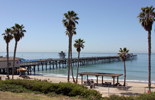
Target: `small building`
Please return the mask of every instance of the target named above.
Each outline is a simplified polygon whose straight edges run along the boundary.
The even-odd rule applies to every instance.
[[[59,54],[59,57],[62,59],[64,59],[66,55],[62,50]]]
[[[4,69],[7,68],[7,57],[2,57],[1,55],[0,60],[0,69]],[[15,67],[20,67],[20,60],[21,58],[16,57],[15,60]],[[12,68],[13,66],[13,57],[9,57],[9,68]]]

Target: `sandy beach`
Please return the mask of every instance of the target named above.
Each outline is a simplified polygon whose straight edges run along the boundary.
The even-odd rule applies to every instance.
[[[108,96],[112,94],[121,95],[138,95],[143,93],[147,93],[148,89],[147,86],[148,88],[148,84],[146,83],[131,82],[127,82],[127,84],[126,88],[119,89],[116,87],[110,86],[112,87],[106,87],[101,85],[101,80],[99,80],[98,84],[99,82],[98,86],[96,85],[95,84],[95,88],[91,88],[98,91],[103,95],[101,96]],[[36,79],[47,80],[53,82],[51,83],[67,82],[67,78],[59,77],[54,77],[38,76],[29,76],[31,80]],[[154,92],[155,92],[155,84],[150,85],[152,86],[151,91]],[[14,75],[14,78],[17,79],[24,79],[20,77],[19,76],[19,75]],[[5,80],[5,76],[4,78],[5,75],[0,75],[2,78],[2,80]],[[81,84],[81,79],[78,79],[78,84]],[[102,81],[105,82],[111,82],[112,84],[112,81],[106,80]],[[123,81],[118,82],[121,84],[123,84]],[[72,78],[70,78],[70,81],[72,81]],[[90,86],[86,86],[89,88],[90,90]],[[86,79],[83,80],[86,81]],[[96,82],[96,80],[93,81]],[[11,76],[10,77],[11,79]]]

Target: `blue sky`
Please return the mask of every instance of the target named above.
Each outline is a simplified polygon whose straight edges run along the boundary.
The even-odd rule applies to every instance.
[[[155,4],[154,0],[95,0],[0,0],[0,33],[4,33],[5,29],[14,26],[15,23],[24,24],[26,32],[24,37],[18,43],[17,52],[58,52],[63,51],[68,52],[68,36],[65,35],[65,28],[62,23],[63,18],[63,14],[68,11],[73,10],[77,13],[79,18],[77,28],[77,35],[73,35],[73,44],[75,39],[81,38],[85,40],[85,48],[81,51],[84,52],[107,53],[117,53],[119,50],[119,48],[127,47],[131,52],[136,53],[148,53],[148,46],[147,31],[145,31],[139,22],[138,15],[141,11],[141,7],[151,6],[152,4],[155,8]],[[153,24],[152,31],[152,53],[155,53],[155,24]],[[6,52],[6,44],[4,40],[2,35],[0,35],[0,52]],[[14,52],[14,39],[10,43],[10,49],[9,47],[10,52]],[[73,52],[76,52],[75,48],[73,46]]]

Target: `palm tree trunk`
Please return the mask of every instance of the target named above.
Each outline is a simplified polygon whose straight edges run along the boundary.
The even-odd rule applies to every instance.
[[[72,35],[71,38],[71,50],[70,54],[71,52],[70,56],[71,60],[70,58],[71,69],[73,81],[75,84],[74,74],[73,76],[73,72],[72,59]]]
[[[124,86],[126,86],[126,72],[125,61],[124,62]]]
[[[7,49],[6,47],[7,51],[7,75],[8,79],[10,79],[9,76],[9,43],[7,41]]]
[[[17,46],[17,41],[15,41],[15,45],[14,52],[13,64],[12,73],[12,79],[14,79],[14,73],[15,61],[16,52]]]
[[[79,62],[80,52],[78,52],[78,63],[77,70],[76,83],[78,82],[78,74],[79,66]]]
[[[151,88],[150,90],[151,86],[151,31],[149,31],[148,34],[148,75],[149,73],[148,78],[148,82],[149,92],[151,92]]]
[[[69,37],[69,41],[68,54],[68,83],[70,79],[70,35]]]

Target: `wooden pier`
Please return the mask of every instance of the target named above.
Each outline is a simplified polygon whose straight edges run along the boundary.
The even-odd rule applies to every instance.
[[[47,70],[52,70],[60,68],[64,68],[68,67],[68,60],[67,58],[63,59],[54,59],[50,58],[48,59],[37,59],[36,62],[24,62],[20,63],[20,67],[15,67],[14,71],[15,69],[15,74],[19,74],[20,73],[16,71],[16,69],[20,68],[21,67],[25,68],[28,70],[26,71],[28,75],[30,75],[32,71],[35,74],[36,71]],[[120,61],[122,60],[118,57],[120,56],[109,56],[105,57],[81,57],[79,60],[79,66],[90,65],[95,64],[99,64],[109,62]],[[78,62],[78,59],[76,58],[72,58],[72,65],[73,67],[77,66]],[[0,69],[0,73],[1,72],[5,73],[7,69]],[[133,58],[136,58],[137,55],[133,55]],[[1,71],[2,70],[4,71]]]

